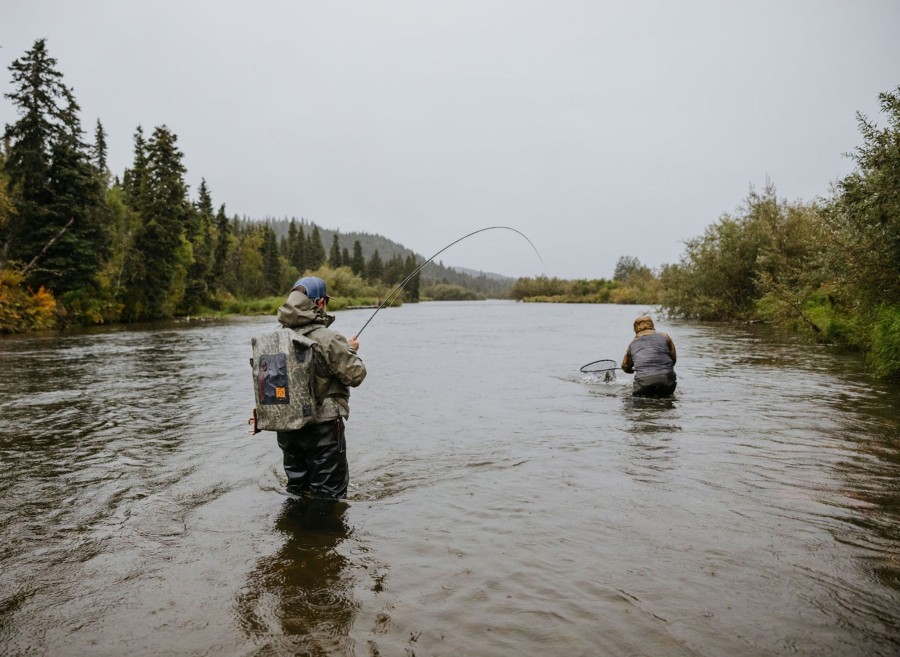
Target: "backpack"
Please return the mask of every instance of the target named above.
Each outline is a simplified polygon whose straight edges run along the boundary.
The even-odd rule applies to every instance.
[[[297,430],[316,422],[316,410],[317,402],[314,391],[316,342],[304,335],[288,328],[281,328],[271,332],[251,339],[252,355],[250,362],[252,371],[256,406],[250,422],[252,428],[250,433],[257,433],[262,430],[277,431],[288,431]]]

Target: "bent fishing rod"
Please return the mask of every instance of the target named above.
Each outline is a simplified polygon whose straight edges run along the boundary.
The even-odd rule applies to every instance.
[[[523,237],[531,246],[540,260],[546,272],[546,266],[541,255],[535,246],[527,236],[517,229],[505,226],[491,226],[473,231],[457,239],[444,247],[425,261],[409,274],[399,283],[376,309],[356,334],[357,339],[379,311],[395,299],[399,293],[413,278],[417,274],[429,263],[433,261],[436,257],[459,242],[479,233],[491,230],[501,229],[513,231]]]

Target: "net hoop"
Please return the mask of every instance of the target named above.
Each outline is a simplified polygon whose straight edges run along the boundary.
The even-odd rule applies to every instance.
[[[584,365],[580,368],[580,372],[585,373],[600,373],[612,371],[618,369],[616,361],[611,359],[599,359],[601,360],[594,361]]]

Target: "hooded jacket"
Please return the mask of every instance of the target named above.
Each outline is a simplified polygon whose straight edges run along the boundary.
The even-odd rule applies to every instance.
[[[336,319],[319,308],[300,290],[291,291],[286,301],[278,310],[278,321],[283,327],[293,329],[317,343],[314,391],[317,401],[316,415],[320,422],[349,417],[349,387],[355,387],[361,384],[366,375],[365,365],[343,335],[328,328]]]

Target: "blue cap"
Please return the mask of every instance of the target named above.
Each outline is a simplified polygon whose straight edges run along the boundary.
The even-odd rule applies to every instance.
[[[303,277],[296,281],[293,287],[295,290],[299,285],[305,289],[305,293],[308,298],[314,302],[321,298],[332,299],[328,294],[325,281],[317,277]]]

